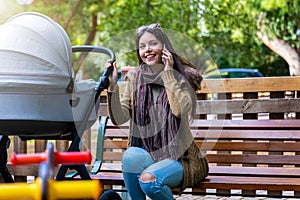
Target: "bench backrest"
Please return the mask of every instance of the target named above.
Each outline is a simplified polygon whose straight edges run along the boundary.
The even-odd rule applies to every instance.
[[[207,155],[211,165],[232,165],[255,166],[300,166],[299,148],[298,147],[300,139],[300,99],[297,91],[300,86],[300,77],[265,77],[263,78],[223,79],[212,79],[204,80],[202,86],[202,90],[197,92],[197,108],[195,117],[191,122],[192,131],[197,143]],[[109,120],[106,127],[103,160],[105,162],[120,162],[122,152],[127,148],[128,122],[116,128]],[[107,110],[107,105],[104,95],[100,107],[99,115],[104,116],[108,115]],[[122,92],[124,83],[120,83],[121,90]]]

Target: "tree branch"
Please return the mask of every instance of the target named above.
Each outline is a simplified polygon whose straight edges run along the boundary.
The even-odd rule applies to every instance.
[[[92,28],[91,28],[87,38],[85,42],[86,45],[90,45],[93,42],[97,32],[97,24],[98,26],[97,20],[97,16],[98,15],[94,14],[92,16]],[[89,53],[81,53],[78,61],[78,66],[80,67],[82,65],[88,54]]]
[[[77,0],[77,1],[72,9],[71,13],[69,17],[65,23],[64,25],[64,29],[67,29],[72,19],[76,13],[78,8],[79,7],[82,0]]]
[[[261,30],[256,33],[257,37],[270,49],[280,56],[288,63],[289,67],[289,71],[291,76],[300,75],[300,55],[297,49],[293,48],[290,44],[281,39],[274,36],[274,38],[270,33],[270,31],[266,25],[267,18],[266,20],[265,15],[265,13],[261,12],[258,18],[257,25],[257,27]]]
[[[289,67],[290,74],[291,76],[300,75],[300,55],[298,51],[289,44],[283,40],[278,38],[269,39],[269,37],[261,32],[257,32],[257,37],[269,48],[273,51],[280,56],[288,63]]]

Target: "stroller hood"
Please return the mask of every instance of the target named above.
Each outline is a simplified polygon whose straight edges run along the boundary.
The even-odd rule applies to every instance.
[[[48,17],[40,13],[26,12],[12,17],[0,26],[0,106],[0,132],[7,135],[14,134],[31,137],[56,136],[60,137],[73,130],[78,126],[88,128],[94,123],[97,118],[97,108],[95,105],[95,92],[96,82],[93,80],[87,80],[78,82],[74,81],[74,71],[72,65],[72,47],[68,35],[61,26]],[[89,106],[94,106],[92,111],[88,111]]]
[[[15,88],[19,86],[23,89],[27,87],[35,87],[36,90],[40,86],[52,88],[67,88],[74,77],[73,69],[71,65],[72,61],[72,47],[69,39],[66,33],[59,24],[43,14],[30,12],[26,12],[17,15],[11,18],[2,25],[0,27],[0,86],[11,86]]]

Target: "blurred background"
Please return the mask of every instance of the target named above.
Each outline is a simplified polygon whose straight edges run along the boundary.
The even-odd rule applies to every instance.
[[[175,48],[180,48],[179,53],[191,60],[205,74],[211,73],[217,69],[230,68],[237,68],[256,69],[265,76],[281,76],[300,75],[300,0],[172,0],[168,1],[152,0],[0,0],[0,25],[15,14],[26,11],[42,13],[52,18],[66,30],[70,38],[72,45],[80,45],[84,44],[104,46],[112,49],[116,53],[119,67],[130,65],[135,67],[137,63],[135,52],[135,29],[142,25],[154,23],[159,23],[173,39]],[[74,55],[74,66],[77,72],[81,69],[79,74],[83,78],[94,78],[99,76],[103,69],[103,64],[107,58],[89,57],[86,54]]]

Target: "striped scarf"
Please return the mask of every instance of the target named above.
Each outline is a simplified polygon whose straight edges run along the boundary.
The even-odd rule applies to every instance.
[[[149,152],[154,160],[158,161],[166,158],[170,158],[176,161],[180,156],[178,145],[177,136],[181,119],[172,114],[166,91],[163,85],[163,82],[160,77],[161,72],[155,73],[151,72],[150,66],[143,64],[137,72],[134,96],[134,135],[135,139],[140,141],[147,152]],[[153,89],[158,93],[157,98],[153,100]]]

